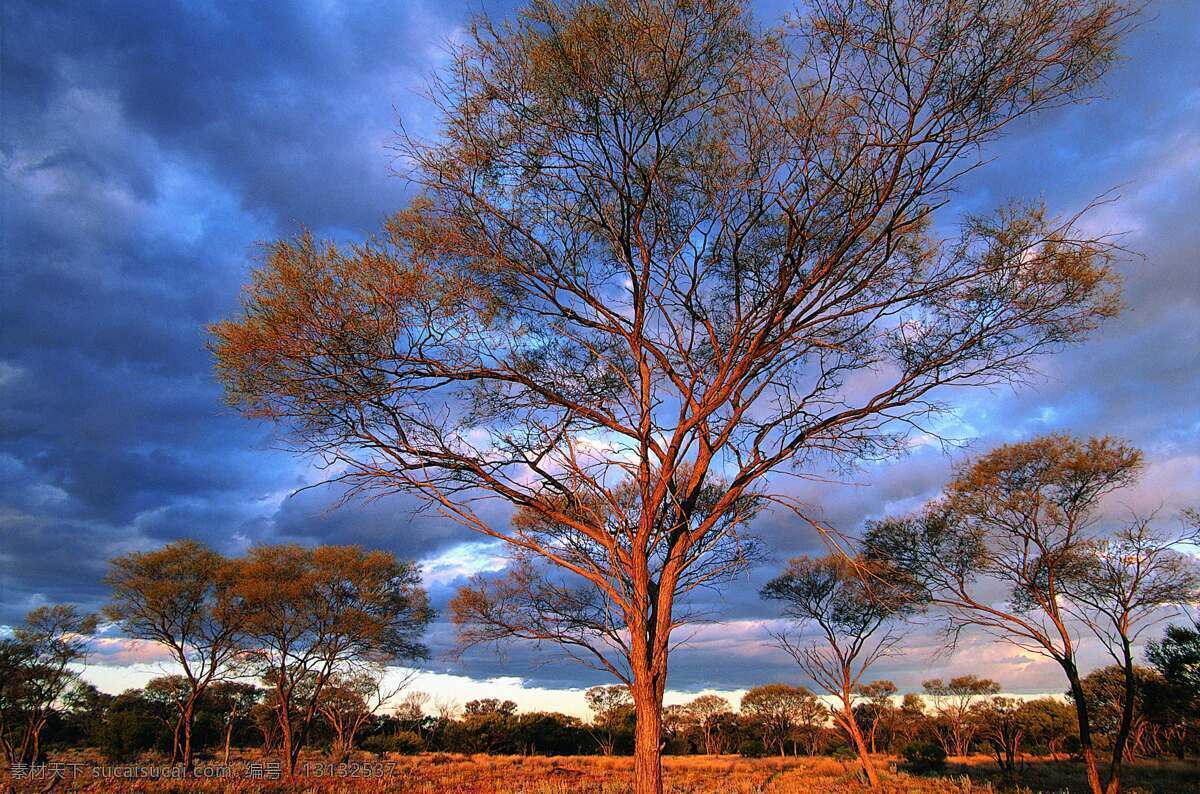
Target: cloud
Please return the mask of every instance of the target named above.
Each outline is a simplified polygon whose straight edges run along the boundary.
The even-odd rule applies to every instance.
[[[334,507],[341,493],[332,485],[291,494],[321,477],[309,464],[277,450],[268,431],[226,410],[204,346],[206,326],[234,309],[260,241],[293,234],[303,225],[339,239],[361,238],[407,197],[388,148],[399,117],[420,132],[436,123],[416,90],[445,57],[444,42],[462,34],[470,8],[436,3],[160,3],[52,4],[11,0],[0,5],[6,32],[0,170],[3,222],[0,345],[0,623],[13,623],[33,605],[64,601],[94,608],[106,597],[101,581],[107,557],[190,535],[234,554],[257,542],[361,543],[425,561],[434,605],[442,608],[467,574],[498,570],[504,551],[400,496]],[[1123,234],[1126,310],[1085,344],[1042,361],[1040,378],[1018,390],[951,393],[953,412],[938,429],[971,443],[947,455],[927,435],[900,460],[867,466],[846,483],[778,478],[774,485],[802,500],[817,518],[851,534],[871,519],[912,509],[936,494],[957,461],[995,445],[1057,430],[1123,436],[1147,451],[1143,482],[1107,507],[1111,516],[1162,507],[1164,517],[1200,500],[1197,395],[1200,378],[1200,228],[1192,218],[1200,199],[1200,105],[1192,54],[1200,48],[1198,10],[1190,3],[1155,3],[1124,47],[1126,59],[1106,80],[1103,99],[1024,121],[988,152],[997,159],[971,175],[956,207],[984,213],[1012,198],[1043,199],[1054,213],[1069,215],[1101,195],[1120,196],[1086,216],[1089,231]],[[787,557],[824,552],[822,537],[792,515],[775,511],[757,523],[774,559],[721,593],[702,595],[729,623],[704,628],[673,657],[672,688],[732,691],[770,679],[796,680],[795,666],[764,642],[762,626],[777,616],[756,592]],[[458,661],[437,655],[428,669],[452,682],[509,676],[526,686],[579,688],[604,679],[538,650],[520,646],[501,659],[483,652]],[[977,638],[944,664],[946,670],[986,670],[1002,681],[1059,691],[1053,670]],[[913,653],[880,669],[910,686],[926,673],[936,636],[928,629],[910,635]],[[134,649],[106,645],[103,669],[145,673]],[[451,646],[453,629],[444,619],[431,629],[430,643],[439,654]]]

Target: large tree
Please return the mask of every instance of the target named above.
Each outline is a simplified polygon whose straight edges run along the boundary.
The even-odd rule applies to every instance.
[[[192,736],[196,706],[210,685],[234,676],[241,649],[242,612],[231,597],[235,563],[196,540],[180,540],[149,552],[136,552],[110,560],[106,582],[111,589],[111,599],[104,612],[131,638],[153,642],[164,647],[180,670],[181,696],[173,700],[178,713],[171,761],[178,757],[190,773],[193,759]]]
[[[1089,784],[1094,794],[1119,791],[1123,741],[1129,727],[1117,734],[1118,747],[1102,780],[1092,737],[1093,731],[1077,659],[1082,632],[1092,631],[1118,661],[1131,660],[1130,644],[1145,625],[1152,625],[1165,607],[1195,599],[1193,564],[1177,552],[1174,539],[1150,531],[1141,519],[1112,533],[1099,514],[1101,498],[1136,481],[1143,461],[1140,451],[1112,438],[1080,440],[1064,435],[1050,435],[996,449],[960,467],[943,498],[919,515],[877,522],[869,528],[864,541],[870,557],[886,562],[899,578],[907,577],[932,603],[945,609],[952,638],[964,628],[976,628],[1026,651],[1052,659],[1062,668],[1072,694]],[[1192,537],[1188,529],[1175,540]],[[1008,602],[996,598],[1007,591]]]
[[[288,775],[294,774],[297,759],[319,709],[324,688],[338,676],[350,674],[368,664],[416,659],[427,654],[419,639],[432,617],[417,565],[397,560],[393,554],[354,546],[322,546],[310,549],[295,545],[255,546],[239,564],[232,592],[246,617],[243,626],[250,661],[269,688],[268,702],[279,728],[279,738]]]
[[[901,451],[905,432],[935,408],[939,389],[1009,382],[1028,373],[1032,357],[1078,340],[1117,309],[1108,245],[1036,206],[1009,204],[992,216],[967,219],[958,235],[935,234],[934,215],[1008,121],[1074,100],[1109,66],[1126,11],[1119,0],[818,0],[770,31],[754,22],[740,0],[535,0],[510,23],[475,22],[430,90],[443,124],[431,142],[402,135],[397,146],[417,196],[377,237],[345,250],[305,237],[272,245],[247,294],[242,315],[213,329],[219,372],[235,405],[283,425],[300,450],[328,462],[352,491],[411,491],[473,529],[510,543],[550,571],[571,577],[608,619],[568,625],[568,643],[597,642],[592,629],[620,626],[616,654],[637,708],[636,791],[661,790],[660,719],[678,598],[738,566],[745,522],[767,494],[764,477],[782,467],[810,473],[823,456],[845,464]],[[478,507],[500,499],[526,516],[513,526]]]

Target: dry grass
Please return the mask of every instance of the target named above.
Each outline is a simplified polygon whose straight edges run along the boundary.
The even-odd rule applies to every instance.
[[[625,757],[506,757],[429,754],[389,759],[389,767],[383,776],[340,777],[322,765],[326,759],[317,755],[306,757],[311,773],[290,783],[245,777],[249,757],[233,764],[234,778],[190,781],[95,779],[88,772],[56,784],[54,791],[139,792],[312,792],[318,794],[347,791],[384,792],[395,794],[623,794],[631,789],[632,759]],[[725,794],[816,794],[826,792],[849,794],[868,791],[854,762],[824,758],[748,759],[735,756],[667,757],[664,761],[667,790],[676,794],[710,792]],[[894,762],[880,758],[885,790],[890,793],[963,794],[970,792],[1084,792],[1082,768],[1072,761],[1029,762],[1017,786],[1001,781],[992,763],[982,758],[959,759],[941,777],[914,777],[895,770]],[[1200,791],[1200,764],[1189,762],[1148,761],[1134,764],[1126,777],[1129,791],[1173,794]],[[47,780],[13,781],[19,792],[46,790]],[[58,760],[93,763],[92,759],[79,755]],[[364,755],[360,763],[377,763]]]

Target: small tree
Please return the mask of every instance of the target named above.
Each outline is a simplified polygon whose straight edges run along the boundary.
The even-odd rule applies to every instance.
[[[700,732],[705,754],[718,755],[722,750],[722,740],[721,729],[724,723],[722,717],[733,712],[727,700],[717,695],[702,695],[685,704],[685,713]]]
[[[868,736],[871,753],[875,753],[880,742],[880,729],[883,728],[883,736],[886,742],[885,747],[891,747],[891,739],[896,719],[896,709],[893,699],[898,690],[895,684],[888,680],[881,680],[861,685],[858,693],[867,701],[861,704],[856,711],[856,717],[862,723],[864,714],[867,718]]]
[[[11,639],[0,640],[0,740],[8,763],[30,763],[41,755],[41,735],[48,719],[78,677],[75,666],[84,662],[88,656],[90,637],[97,625],[96,616],[84,614],[72,605],[55,605],[36,608],[28,613],[23,623],[15,627]]]
[[[604,755],[611,756],[615,751],[616,743],[622,728],[627,721],[632,705],[632,699],[627,686],[602,686],[588,689],[585,694],[585,700],[592,713],[591,728],[593,737]]]
[[[777,683],[752,688],[741,698],[740,709],[742,714],[750,719],[761,731],[764,746],[767,750],[776,749],[781,757],[786,754],[787,744],[799,724],[803,720],[813,698],[806,688]]]
[[[172,763],[178,758],[190,773],[193,758],[192,733],[197,702],[212,683],[230,677],[240,654],[242,615],[232,601],[233,565],[228,559],[195,540],[180,540],[151,552],[136,552],[110,560],[106,582],[111,589],[111,600],[104,610],[107,617],[117,622],[126,634],[135,639],[153,642],[168,650],[181,671],[184,690],[176,701],[178,716],[176,738],[172,752]]]
[[[1134,517],[1113,534],[1082,546],[1073,569],[1062,583],[1066,608],[1092,631],[1123,673],[1124,695],[1120,720],[1114,733],[1112,765],[1110,769],[1109,791],[1117,791],[1122,761],[1135,724],[1135,703],[1138,698],[1137,670],[1133,646],[1147,629],[1170,616],[1167,608],[1200,602],[1200,571],[1194,558],[1178,550],[1195,544],[1200,537],[1200,516],[1189,511],[1179,531],[1167,533],[1156,526],[1151,518]]]
[[[1012,698],[994,697],[979,705],[972,716],[978,727],[978,734],[991,748],[1002,774],[1011,779],[1017,772],[1017,761],[1022,743],[1026,735],[1027,727],[1021,702]]]
[[[432,617],[416,564],[398,561],[391,553],[365,550],[356,546],[323,546],[310,549],[292,545],[255,547],[238,567],[233,592],[244,615],[249,659],[272,691],[271,703],[280,727],[279,737],[288,775],[294,774],[299,753],[318,711],[322,691],[331,678],[365,661],[381,662],[424,657],[426,649],[418,640]]]
[[[783,631],[774,635],[778,644],[794,658],[808,677],[827,694],[837,699],[840,707],[833,711],[834,719],[851,740],[872,788],[878,788],[879,779],[854,713],[854,707],[864,684],[863,677],[875,662],[893,653],[901,636],[892,624],[894,620],[914,609],[913,595],[890,580],[885,570],[864,561],[837,554],[821,558],[800,557],[791,561],[784,573],[767,584],[761,592],[764,598],[782,601],[785,615],[793,622],[798,632],[796,638]],[[818,639],[810,642],[803,637],[803,630],[815,626]]]
[[[1146,658],[1163,677],[1167,690],[1167,696],[1174,705],[1172,725],[1167,729],[1176,753],[1181,759],[1186,751],[1189,735],[1200,722],[1200,661],[1200,621],[1191,626],[1177,625],[1168,626],[1160,640],[1148,643],[1146,650]]]
[[[264,693],[260,688],[248,683],[237,681],[221,681],[215,683],[209,688],[207,697],[222,716],[223,760],[225,764],[229,763],[233,735],[238,726],[252,720],[254,708],[260,704]]]
[[[985,699],[1000,692],[1000,686],[997,682],[972,675],[955,677],[947,681],[934,679],[923,682],[923,688],[932,704],[935,715],[934,725],[939,740],[948,756],[968,756],[976,733],[980,727],[975,707]]]
[[[551,639],[601,644],[614,624],[627,640],[614,648],[638,711],[634,786],[638,794],[661,792],[660,721],[673,633],[684,620],[676,602],[739,565],[745,512],[772,472],[794,465],[809,472],[822,455],[846,463],[898,453],[906,430],[936,407],[938,389],[1020,380],[1036,355],[1078,340],[1117,308],[1107,263],[1112,247],[1030,206],[969,220],[960,236],[939,240],[932,219],[987,144],[1012,120],[1073,100],[1108,67],[1127,11],[1118,0],[814,2],[773,30],[754,23],[739,0],[534,0],[512,24],[474,23],[431,92],[444,124],[432,143],[403,136],[399,144],[418,193],[379,238],[345,251],[306,238],[275,244],[247,294],[243,316],[214,329],[219,371],[233,403],[284,426],[302,451],[338,463],[339,479],[356,490],[411,491],[468,526],[532,555],[586,597],[587,622],[564,632],[574,608],[552,623]],[[531,518],[512,527],[477,506],[490,496]]]
[[[360,668],[347,674],[333,676],[326,683],[317,701],[319,711],[333,731],[332,756],[340,763],[345,761],[354,749],[357,737],[375,715],[411,681],[412,674],[390,685],[385,683],[386,668],[373,665]]]
[[[146,701],[154,706],[155,710],[171,737],[171,750],[170,763],[177,763],[183,756],[183,739],[185,715],[185,708],[190,698],[192,690],[190,682],[182,675],[166,675],[149,680],[141,692]]]

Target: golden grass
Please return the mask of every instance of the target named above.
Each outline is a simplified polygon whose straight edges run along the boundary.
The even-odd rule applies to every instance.
[[[307,792],[318,794],[347,791],[413,794],[623,794],[631,789],[632,759],[627,757],[539,757],[432,754],[390,758],[386,775],[339,777],[321,755],[304,756],[311,772],[293,782],[245,777],[247,763],[258,759],[248,757],[235,761],[233,778],[186,781],[96,779],[85,773],[57,784],[56,791],[131,792]],[[851,794],[868,791],[856,762],[825,758],[749,759],[736,756],[665,757],[666,790],[674,794],[825,794]],[[1069,761],[1029,762],[1017,786],[1003,781],[987,758],[957,759],[941,777],[915,777],[896,770],[894,760],[879,758],[885,792],[889,794],[970,794],[976,792],[1073,792],[1085,790],[1081,766]],[[1145,761],[1130,766],[1127,791],[1172,794],[1200,791],[1200,766],[1197,762]],[[48,780],[13,781],[18,792],[44,790]],[[84,755],[57,760],[92,763]],[[363,754],[356,761],[369,765],[378,761]]]

